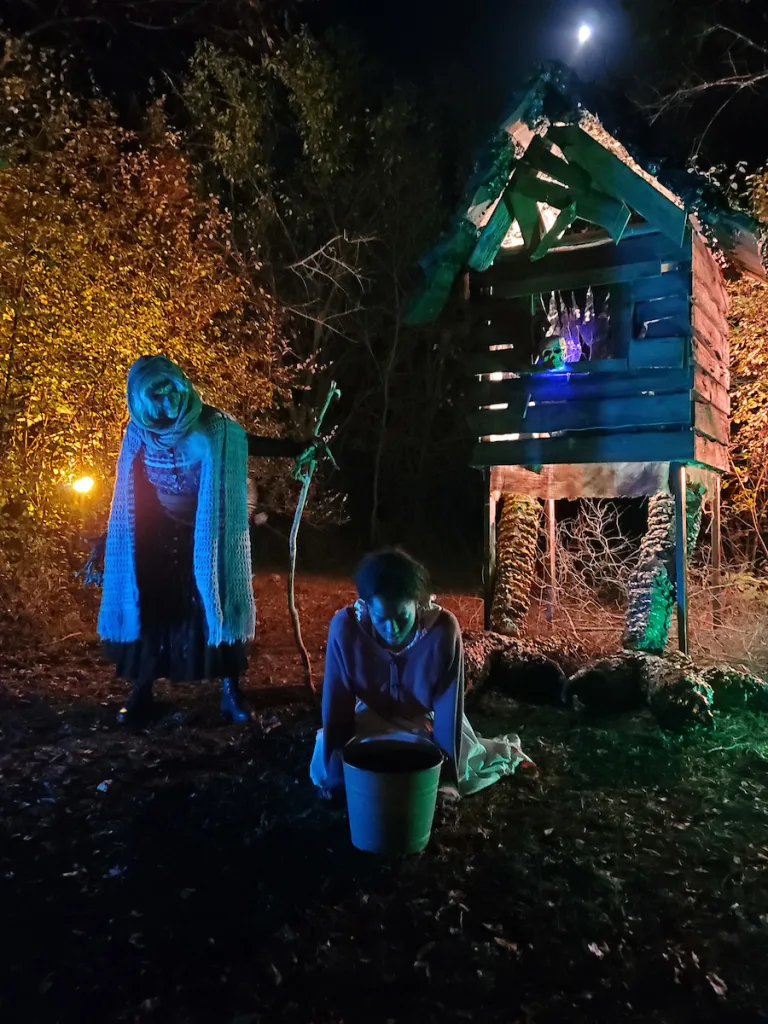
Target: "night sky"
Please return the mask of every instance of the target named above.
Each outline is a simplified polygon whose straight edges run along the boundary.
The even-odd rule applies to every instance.
[[[304,19],[315,32],[344,26],[360,39],[366,52],[386,71],[417,84],[438,85],[463,101],[465,118],[478,121],[478,139],[499,117],[517,88],[529,78],[536,62],[555,59],[570,65],[583,78],[621,98],[640,80],[654,84],[670,62],[670,55],[652,39],[642,42],[633,30],[619,0],[475,0],[465,4],[439,0],[299,0],[294,23]],[[135,117],[140,117],[152,89],[163,91],[168,78],[182,74],[200,32],[217,39],[216,21],[196,24],[191,31],[181,32],[166,22],[164,31],[145,31],[122,20],[119,31],[76,18],[67,31],[35,39],[54,44],[77,37],[83,61],[101,86]],[[768,162],[768,134],[763,131],[765,96],[745,89],[708,132],[704,156],[707,161],[733,163],[743,158],[753,165]],[[11,30],[28,30],[40,19],[56,23],[64,9],[75,15],[99,8],[104,11],[134,9],[138,5],[159,14],[175,11],[174,0],[32,0],[28,3],[0,0],[0,17]],[[723,95],[712,93],[698,102],[693,109],[668,118],[654,127],[655,154],[666,154],[676,163],[684,161],[698,133],[704,130]],[[717,14],[760,42],[768,38],[768,4],[763,0],[718,0]],[[222,18],[229,17],[228,27],[239,25],[235,0],[201,0]],[[594,37],[581,49],[576,42],[577,27],[584,22],[592,26]],[[677,6],[694,11],[694,0]],[[718,72],[717,60],[712,59],[713,74]],[[673,44],[672,59],[679,59]]]
[[[320,29],[341,22],[357,34],[376,57],[416,83],[442,74],[474,94],[481,105],[480,115],[493,120],[505,109],[514,90],[529,77],[535,62],[555,59],[569,65],[584,79],[620,98],[640,82],[655,83],[670,56],[651,40],[638,40],[619,0],[476,0],[455,5],[441,0],[390,0],[386,3],[373,0],[314,0],[303,7],[311,23]],[[708,127],[713,112],[722,101],[724,93],[711,93],[693,108],[668,117],[653,127],[657,150],[683,163],[697,135],[708,128],[703,156],[707,161],[732,163],[742,158],[753,164],[768,162],[768,133],[754,128],[763,123],[765,96],[746,89],[729,105],[727,114]],[[766,17],[763,0],[747,3],[726,0],[722,16],[741,30],[759,40],[764,38]],[[576,32],[581,23],[589,23],[595,35],[582,49],[576,45]]]
[[[571,0],[475,0],[470,4],[453,4],[436,0],[391,0],[387,3],[364,3],[359,0],[319,0],[305,8],[312,22],[327,26],[342,22],[355,32],[380,59],[414,80],[448,70],[473,78],[489,97],[498,97],[500,103],[530,71],[533,62],[556,58],[570,64],[584,77],[603,81],[619,68],[629,71],[629,28],[618,3],[602,0],[598,3],[575,3]],[[583,21],[593,25],[595,36],[581,51],[575,43],[577,28]]]

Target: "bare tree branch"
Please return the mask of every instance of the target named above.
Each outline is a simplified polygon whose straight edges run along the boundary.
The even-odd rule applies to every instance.
[[[757,43],[753,39],[734,29],[721,23],[717,23],[704,29],[700,36],[701,39],[719,32],[730,35],[734,41],[740,42],[749,48],[757,51],[768,57],[768,46]]]
[[[768,46],[727,25],[716,23],[706,27],[696,37],[699,42],[718,36],[722,37],[722,50],[719,57],[720,71],[712,77],[689,68],[684,70],[679,79],[680,84],[666,92],[660,92],[652,99],[638,105],[654,121],[673,110],[699,101],[719,90],[726,93],[725,99],[718,105],[696,143],[693,155],[698,154],[708,133],[730,104],[746,90],[755,90],[765,86],[768,80]]]

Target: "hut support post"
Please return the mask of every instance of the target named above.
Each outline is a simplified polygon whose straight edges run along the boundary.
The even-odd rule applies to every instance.
[[[713,626],[718,627],[721,623],[722,562],[721,519],[721,476],[715,475],[712,503],[712,531],[711,535],[712,561],[712,575],[713,597],[712,601],[713,617]]]
[[[547,597],[546,618],[550,624],[553,620],[556,599],[556,532],[555,499],[545,499],[545,506],[547,537],[547,586],[548,592]]]
[[[687,473],[685,464],[674,463],[671,467],[671,478],[675,503],[675,584],[677,608],[678,638],[679,651],[687,656],[689,648],[688,639],[688,590],[687,567],[687,510],[686,505]]]
[[[487,632],[491,627],[491,611],[493,599],[496,561],[496,524],[497,502],[491,488],[491,470],[486,470],[484,474],[485,478],[485,513],[484,520],[485,524],[484,537],[484,628]]]

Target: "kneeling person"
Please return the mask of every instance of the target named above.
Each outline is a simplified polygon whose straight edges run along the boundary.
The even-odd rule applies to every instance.
[[[433,740],[445,755],[442,794],[456,798],[485,788],[522,764],[531,765],[519,746],[518,736],[510,735],[491,740],[478,738],[464,714],[464,659],[461,632],[456,618],[431,600],[427,570],[401,550],[391,549],[372,554],[362,562],[355,577],[359,600],[335,614],[329,629],[322,703],[322,728],[318,734],[310,771],[312,781],[326,795],[344,785],[340,751],[352,739],[422,735]]]

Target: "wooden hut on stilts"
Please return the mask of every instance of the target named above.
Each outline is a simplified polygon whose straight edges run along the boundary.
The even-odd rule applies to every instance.
[[[424,259],[425,281],[406,314],[412,324],[435,319],[458,289],[468,311],[467,361],[472,411],[468,422],[476,442],[472,459],[486,479],[486,628],[515,633],[526,614],[542,515],[547,523],[549,614],[556,598],[555,500],[566,498],[650,498],[648,530],[630,588],[624,645],[638,650],[663,651],[676,602],[679,648],[688,651],[687,559],[696,540],[704,500],[712,506],[712,570],[717,588],[720,569],[720,484],[729,467],[729,381],[728,302],[719,250],[741,271],[764,277],[761,245],[749,221],[724,206],[689,199],[694,178],[683,173],[687,193],[633,155],[578,98],[579,83],[560,66],[549,66],[519,96],[492,142],[448,236]]]

